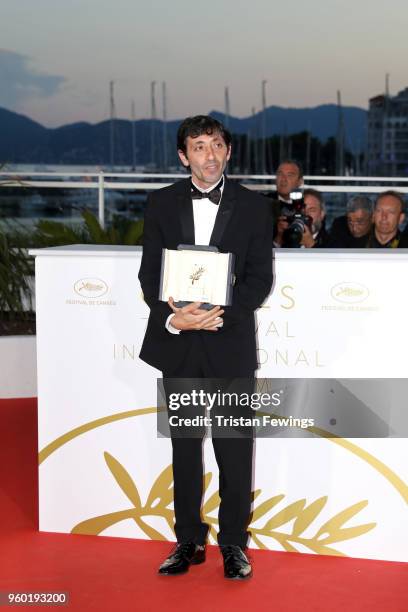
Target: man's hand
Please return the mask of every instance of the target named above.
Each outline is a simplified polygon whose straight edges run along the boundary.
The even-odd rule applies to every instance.
[[[312,235],[310,228],[306,225],[304,227],[304,231],[302,239],[300,244],[305,247],[307,248],[311,248],[315,245],[315,241]]]
[[[177,308],[172,297],[170,297],[168,303],[175,315],[170,322],[171,326],[182,331],[187,330],[197,330],[218,331],[218,329],[222,323],[222,318],[221,316],[224,312],[220,306],[214,306],[210,311],[200,309],[201,302],[195,302],[187,305],[181,308]]]

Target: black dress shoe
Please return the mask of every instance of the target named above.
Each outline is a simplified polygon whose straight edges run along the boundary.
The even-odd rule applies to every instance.
[[[192,542],[187,542],[183,543],[178,543],[166,559],[159,568],[158,573],[162,575],[177,575],[187,572],[191,564],[202,564],[205,560],[205,545],[198,545]]]
[[[252,575],[252,568],[248,559],[240,546],[234,545],[223,545],[220,546],[224,562],[224,576],[227,578],[241,580],[250,578]]]

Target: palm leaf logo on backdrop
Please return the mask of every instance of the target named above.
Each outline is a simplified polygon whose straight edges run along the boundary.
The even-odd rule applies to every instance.
[[[343,552],[330,546],[362,535],[375,528],[376,522],[350,526],[345,525],[367,506],[368,500],[359,501],[313,529],[313,535],[305,535],[305,531],[318,519],[327,502],[327,496],[320,497],[308,504],[306,498],[284,505],[285,494],[279,494],[263,501],[254,507],[250,529],[252,540],[259,548],[268,549],[267,541],[271,538],[277,541],[286,551],[298,552],[307,547],[312,553],[345,556]],[[115,457],[105,451],[104,456],[106,464],[116,482],[132,504],[128,509],[114,512],[88,519],[79,523],[72,529],[72,533],[79,534],[98,535],[108,528],[124,520],[132,519],[149,538],[159,540],[167,540],[165,536],[143,520],[147,517],[162,517],[173,532],[174,512],[171,506],[173,499],[173,479],[171,465],[165,468],[154,482],[147,499],[144,505],[135,483],[126,469]],[[203,520],[210,525],[210,535],[216,542],[216,528],[219,519],[211,515],[218,509],[220,502],[218,491],[206,499],[209,486],[212,479],[212,473],[208,472],[204,478],[204,491]],[[261,496],[262,489],[253,492],[254,501]]]

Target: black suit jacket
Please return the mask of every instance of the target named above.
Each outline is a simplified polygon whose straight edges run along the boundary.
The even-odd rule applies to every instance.
[[[150,308],[150,315],[140,355],[141,359],[164,372],[182,363],[190,348],[193,334],[199,334],[202,349],[218,376],[246,376],[257,367],[254,311],[260,306],[269,293],[272,285],[272,241],[270,211],[266,199],[227,179],[209,245],[217,246],[220,252],[231,252],[235,254],[235,269],[236,281],[233,291],[232,305],[224,308],[223,325],[217,332],[201,331],[183,331],[179,334],[172,334],[165,329],[166,319],[172,312],[168,304],[158,300],[162,252],[163,248],[176,249],[179,244],[194,244],[194,221],[189,178],[154,192],[149,196],[145,217],[143,244],[143,253],[139,276],[145,300]]]

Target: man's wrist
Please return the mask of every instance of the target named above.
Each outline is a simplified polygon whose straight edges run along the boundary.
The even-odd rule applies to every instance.
[[[175,315],[175,313],[171,313],[167,318],[165,325],[166,330],[170,333],[176,335],[180,334],[181,330],[178,329],[171,325],[171,321]]]

